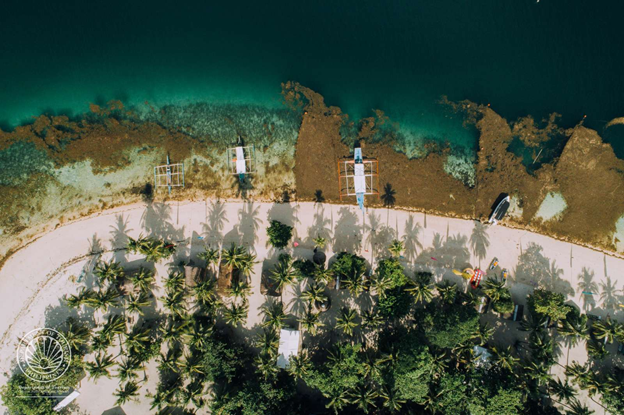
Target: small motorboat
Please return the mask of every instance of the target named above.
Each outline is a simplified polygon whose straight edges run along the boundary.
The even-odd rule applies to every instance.
[[[493,211],[490,217],[488,222],[493,225],[497,225],[498,221],[502,220],[510,206],[510,197],[507,195],[499,202]]]
[[[504,280],[506,281],[509,275],[509,273],[507,269],[503,269],[501,274],[503,279]]]

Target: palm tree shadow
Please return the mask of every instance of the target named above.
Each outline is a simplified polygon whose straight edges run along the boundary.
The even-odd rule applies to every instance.
[[[419,235],[422,230],[422,227],[420,223],[414,223],[414,218],[411,214],[405,224],[403,240],[405,249],[404,250],[404,254],[407,260],[411,263],[417,257],[418,253],[418,249],[422,249],[423,247],[419,240]]]
[[[235,195],[243,200],[247,200],[249,193],[253,188],[252,177],[248,174],[241,180],[238,176],[234,176],[234,182],[231,187],[234,189]]]
[[[602,308],[611,311],[617,311],[621,300],[617,293],[619,292],[615,283],[613,283],[610,276],[607,276],[604,282],[599,283],[601,290],[600,295],[600,299],[602,304]]]
[[[306,239],[306,244],[313,245],[313,239],[320,237],[324,238],[327,242],[331,242],[331,220],[325,217],[325,209],[321,207],[320,211],[315,212],[313,224],[308,229],[308,235]]]
[[[470,238],[470,242],[473,253],[480,263],[485,258],[487,254],[487,250],[490,244],[489,239],[487,232],[487,228],[484,224],[479,221],[475,221],[473,230]]]
[[[586,312],[591,310],[596,307],[596,301],[594,295],[598,293],[598,286],[594,279],[594,271],[587,268],[583,267],[582,271],[577,277],[578,282],[577,288],[578,292],[582,295],[583,306],[583,310]]]
[[[391,187],[393,186],[389,183],[385,183],[387,184],[384,187],[383,194],[381,195],[382,203],[383,201],[383,206],[386,207],[390,208],[394,206],[396,202],[396,190]]]
[[[556,262],[551,260],[543,255],[543,247],[535,243],[531,242],[519,257],[517,266],[513,274],[510,278],[515,282],[533,286],[534,287],[540,287],[550,291],[562,293],[567,296],[574,295],[575,291],[569,282],[561,278],[564,271],[556,266]]]
[[[241,233],[241,244],[250,250],[255,252],[255,245],[258,239],[257,233],[260,227],[261,222],[259,215],[260,206],[256,205],[252,202],[246,202],[243,207],[239,211],[239,226]]]
[[[302,281],[292,286],[291,292],[293,296],[292,298],[286,306],[285,311],[297,317],[301,317],[305,312],[307,308],[308,304],[305,300],[301,298],[301,294],[305,291],[304,288],[308,286],[308,281]]]
[[[127,218],[124,218],[123,213],[115,216],[115,225],[112,225],[110,233],[111,237],[110,240],[112,247],[114,251],[114,257],[115,261],[120,262],[125,262],[126,258],[126,248],[128,241],[128,233],[133,230],[128,228],[128,222]]]
[[[355,213],[351,211],[348,207],[341,207],[338,212],[339,216],[335,226],[333,244],[333,251],[337,253],[342,251],[355,252],[361,248],[361,234],[357,231],[358,227],[358,219]]]
[[[224,203],[218,200],[216,201],[212,201],[208,210],[206,217],[206,222],[202,223],[202,232],[208,243],[213,243],[218,245],[221,241],[223,237],[223,231],[225,223],[228,222],[227,218],[227,214]]]

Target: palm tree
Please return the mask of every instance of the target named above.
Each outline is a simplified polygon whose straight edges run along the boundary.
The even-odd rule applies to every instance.
[[[574,347],[578,343],[579,339],[586,340],[589,338],[589,332],[587,324],[588,319],[586,314],[580,314],[576,308],[572,308],[572,312],[569,312],[565,319],[560,321],[558,325],[558,333],[568,338],[569,347]]]
[[[138,293],[133,293],[129,294],[126,303],[126,311],[131,314],[134,313],[143,316],[144,314],[143,308],[150,305],[149,299],[147,295],[143,290]]]
[[[105,336],[112,340],[116,336],[120,336],[126,333],[127,328],[126,317],[119,315],[109,315],[105,324],[103,325],[102,332]]]
[[[293,258],[286,254],[280,255],[280,257],[278,262],[272,272],[272,280],[276,283],[278,291],[282,293],[285,288],[290,285],[294,282],[297,275],[296,269],[293,267],[294,262]]]
[[[304,348],[298,355],[293,355],[290,357],[288,369],[289,373],[296,378],[303,378],[307,374],[309,370],[312,366],[309,356]]]
[[[387,356],[382,357],[378,357],[375,352],[367,351],[363,354],[363,359],[362,364],[361,373],[365,378],[374,380],[381,379],[383,369],[386,365],[389,360]]]
[[[323,285],[317,283],[312,285],[309,289],[300,295],[300,298],[306,301],[310,304],[323,303],[327,300],[327,296],[324,294],[325,288]]]
[[[449,361],[446,355],[446,353],[438,349],[432,351],[432,359],[430,365],[430,371],[431,375],[435,378],[439,378],[442,374],[446,373],[448,366]]]
[[[217,249],[213,249],[208,247],[206,247],[204,251],[198,254],[198,258],[202,260],[205,260],[208,266],[215,266],[218,264],[219,258],[219,252]]]
[[[245,249],[241,247],[236,246],[236,244],[232,243],[229,249],[222,251],[222,260],[228,267],[230,274],[234,269],[238,269],[241,261],[246,253]]]
[[[112,355],[105,354],[99,353],[95,358],[94,362],[86,362],[85,366],[90,378],[96,380],[103,376],[109,378],[111,377],[109,370],[114,364],[114,359]]]
[[[362,327],[368,329],[373,330],[378,328],[382,325],[384,321],[383,317],[379,314],[377,310],[373,309],[363,311],[361,316],[362,320]]]
[[[159,357],[159,364],[158,368],[162,371],[167,370],[174,372],[178,372],[180,367],[180,362],[179,360],[182,354],[182,350],[179,348],[169,348],[166,354],[161,354]]]
[[[317,264],[314,271],[313,276],[315,281],[326,285],[330,284],[334,279],[334,275],[332,270],[328,269],[321,265]]]
[[[229,307],[224,308],[223,313],[225,319],[227,323],[232,325],[237,326],[245,322],[248,314],[249,307],[247,303],[243,303],[242,305],[238,306],[235,304],[233,304]]]
[[[319,234],[317,237],[312,240],[314,244],[315,248],[324,249],[324,246],[325,248],[327,242],[326,238],[322,237]]]
[[[87,304],[96,309],[102,311],[106,311],[108,307],[116,307],[118,304],[118,300],[121,295],[117,289],[113,286],[109,286],[107,289],[98,291],[96,296],[89,300]]]
[[[505,287],[506,281],[502,280],[492,279],[486,279],[484,286],[483,291],[493,302],[497,302],[503,299],[509,298],[509,291]]]
[[[324,395],[330,401],[326,404],[326,408],[331,409],[337,414],[350,402],[345,391],[341,389],[336,387],[331,390],[328,394]]]
[[[282,327],[286,318],[286,315],[283,308],[283,303],[279,302],[274,302],[272,303],[266,304],[261,307],[261,310],[265,317],[265,321],[261,323],[262,327],[278,330]]]
[[[596,411],[591,410],[582,404],[577,400],[575,399],[570,403],[570,407],[569,410],[566,410],[566,415],[590,415],[594,413]]]
[[[372,287],[378,295],[380,299],[385,298],[387,290],[394,288],[394,281],[390,275],[384,275],[376,274],[372,280]]]
[[[69,308],[77,308],[85,304],[92,306],[98,294],[95,291],[82,287],[78,294],[79,295],[73,295],[65,296],[64,300]]]
[[[351,399],[350,402],[355,405],[366,413],[368,413],[369,407],[376,407],[374,401],[378,394],[373,389],[366,385],[359,383],[350,394]]]
[[[325,326],[320,320],[320,312],[313,312],[312,308],[309,306],[303,316],[297,320],[301,323],[302,328],[308,332],[312,335],[316,335],[320,327]]]
[[[183,292],[179,291],[168,291],[164,297],[160,298],[164,308],[168,310],[172,314],[177,315],[181,315],[187,312],[186,307],[183,303],[184,299]]]
[[[276,363],[277,356],[269,355],[271,354],[262,353],[254,359],[259,373],[266,381],[275,377],[279,370]]]
[[[155,280],[154,273],[142,267],[140,267],[138,271],[131,276],[130,279],[134,287],[139,289],[141,292],[146,293],[150,291]]]
[[[247,276],[254,273],[253,266],[257,263],[256,259],[256,255],[251,254],[246,252],[239,261],[238,268],[242,276]]]
[[[117,397],[116,404],[118,407],[134,399],[138,396],[138,392],[139,388],[137,383],[133,381],[129,381],[115,391],[113,395]]]
[[[190,325],[188,332],[184,335],[187,342],[190,346],[194,348],[200,349],[205,345],[205,340],[209,338],[213,330],[213,325],[205,322],[195,321],[195,323]]]
[[[605,346],[605,342],[600,342],[592,338],[586,342],[586,348],[588,355],[594,359],[598,360],[602,360],[607,357],[608,353]]]
[[[554,362],[553,356],[555,344],[552,338],[544,333],[540,333],[532,332],[529,337],[529,346],[531,350],[532,356],[536,361],[550,365]]]
[[[359,297],[363,292],[365,288],[364,281],[364,270],[354,267],[351,274],[346,276],[344,281],[341,280],[349,291],[351,295],[355,297]]]
[[[66,330],[62,333],[72,349],[77,350],[81,347],[87,343],[91,335],[90,329],[84,325],[79,323],[73,318],[69,318],[66,323]]]
[[[139,353],[149,346],[151,341],[150,332],[149,328],[140,329],[135,326],[133,330],[126,335],[125,344],[127,349],[129,353],[133,352],[135,353]]]
[[[537,384],[539,386],[546,384],[551,380],[551,376],[548,370],[548,366],[542,365],[541,363],[537,363],[533,361],[529,361],[524,367],[525,372],[528,378],[534,380]]]
[[[491,338],[495,331],[494,327],[490,327],[488,323],[483,324],[485,325],[479,325],[473,336],[474,339],[478,340],[479,344],[480,345],[484,345]]]
[[[573,360],[572,364],[565,366],[565,373],[566,377],[571,378],[573,382],[577,384],[579,387],[584,388],[588,382],[590,377],[589,370],[587,364],[582,365]]]
[[[193,289],[196,298],[197,304],[200,308],[207,310],[211,310],[218,305],[219,301],[217,294],[215,290],[215,282],[212,278],[197,284]]]
[[[255,345],[261,349],[262,353],[268,355],[273,356],[277,356],[277,353],[279,345],[279,336],[275,329],[265,329],[260,333],[259,333],[255,343]]]
[[[450,304],[454,303],[457,296],[457,285],[448,281],[444,281],[435,285],[437,290],[440,297],[444,303]]]
[[[520,360],[512,355],[511,347],[509,346],[505,349],[500,349],[496,347],[492,347],[491,349],[494,355],[493,364],[498,367],[509,372],[513,373],[516,367]]]
[[[159,328],[163,340],[175,343],[178,343],[184,335],[188,332],[191,322],[187,315],[175,315],[167,318]]]
[[[201,380],[194,380],[186,386],[183,390],[184,401],[187,405],[191,401],[196,408],[202,408],[206,403],[203,398],[204,392],[204,388],[203,384]]]
[[[549,380],[548,386],[550,393],[555,396],[561,401],[563,401],[567,403],[571,402],[575,395],[575,390],[573,386],[568,383],[567,379],[564,381],[557,379],[555,380]]]
[[[101,331],[92,338],[91,349],[96,352],[102,352],[106,350],[112,343],[112,339],[106,336],[106,334]]]
[[[120,264],[112,260],[108,263],[102,262],[98,262],[93,272],[98,278],[100,284],[110,283],[114,284],[124,277],[124,271]]]
[[[380,394],[384,401],[383,406],[388,409],[392,412],[398,412],[406,401],[406,400],[400,398],[398,390],[395,388],[391,388],[385,385]]]
[[[418,273],[414,282],[410,283],[410,287],[407,288],[406,291],[413,295],[415,299],[416,303],[424,302],[425,303],[429,303],[433,298],[433,293],[432,286],[430,283],[431,279],[431,275],[427,273]]]
[[[340,316],[336,320],[336,327],[341,329],[344,333],[350,336],[352,335],[354,330],[358,325],[355,319],[357,318],[357,314],[356,310],[347,307],[343,307],[340,311]]]
[[[202,375],[204,374],[203,364],[201,359],[201,355],[198,353],[191,353],[185,355],[183,360],[180,363],[180,368],[182,372],[189,376],[192,376],[197,374]]]
[[[391,243],[388,249],[393,257],[397,258],[400,257],[400,256],[404,249],[404,243],[396,239],[394,239]]]
[[[546,317],[532,313],[530,313],[526,320],[522,320],[520,326],[520,330],[529,332],[534,333],[541,333],[545,329],[546,321],[547,323]]]
[[[601,320],[594,323],[593,328],[594,334],[597,339],[604,339],[605,344],[608,343],[612,343],[616,338],[620,337],[623,329],[621,324],[614,320],[609,317],[608,316],[605,320]]]
[[[180,293],[184,291],[185,277],[182,272],[170,272],[166,280],[164,285],[167,292],[176,293]]]
[[[251,293],[251,286],[245,282],[235,281],[231,286],[228,291],[229,296],[233,297],[235,299],[241,298],[244,299]]]
[[[136,372],[142,368],[142,363],[138,359],[134,358],[126,358],[121,361],[118,366],[117,376],[121,382],[131,380],[138,378],[138,374]]]

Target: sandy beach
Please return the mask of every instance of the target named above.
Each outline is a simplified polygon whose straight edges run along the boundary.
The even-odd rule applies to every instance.
[[[577,305],[585,312],[604,317],[609,315],[623,321],[622,299],[614,292],[604,292],[604,284],[624,289],[623,259],[530,232],[498,226],[484,226],[477,222],[388,209],[368,209],[365,215],[353,205],[315,204],[310,202],[282,204],[208,200],[202,202],[137,204],[111,210],[61,226],[33,241],[10,257],[0,271],[0,298],[3,314],[0,324],[0,365],[5,376],[0,377],[0,385],[7,383],[6,373],[11,371],[18,339],[30,330],[60,323],[73,313],[60,305],[62,295],[76,293],[81,284],[76,279],[88,280],[88,272],[97,258],[108,259],[113,257],[124,265],[140,259],[139,255],[127,255],[124,249],[128,237],[153,236],[176,241],[179,248],[173,263],[194,258],[206,246],[227,246],[234,241],[245,246],[258,256],[251,279],[250,311],[245,327],[252,328],[260,322],[259,307],[266,301],[259,288],[262,269],[275,262],[277,254],[267,243],[266,229],[269,220],[275,219],[295,227],[294,244],[286,249],[296,257],[311,258],[313,253],[312,239],[320,235],[329,239],[328,258],[343,250],[360,253],[374,269],[376,258],[388,256],[387,246],[394,239],[402,239],[407,247],[402,258],[410,276],[414,270],[430,269],[437,280],[449,279],[465,287],[465,281],[451,271],[469,266],[487,268],[495,256],[501,265],[488,273],[488,277],[498,276],[503,267],[510,271],[510,288],[514,302],[523,304],[536,285],[566,294],[569,302]],[[101,379],[95,384],[86,378],[81,383],[77,403],[86,413],[99,414],[115,406],[112,392],[117,385],[117,379]],[[499,328],[493,342],[511,341],[524,333],[503,329],[518,323],[502,322],[495,315],[483,316]],[[562,363],[587,360],[583,345],[561,354]],[[126,413],[148,413],[149,398],[123,405]],[[141,390],[141,396],[155,389],[157,378],[155,366],[148,369],[149,380]],[[284,294],[284,303],[290,304],[301,287],[295,285]],[[583,293],[582,283],[596,283],[600,292]],[[159,263],[156,267],[159,281],[165,274],[169,264]],[[589,400],[590,407],[599,408]]]

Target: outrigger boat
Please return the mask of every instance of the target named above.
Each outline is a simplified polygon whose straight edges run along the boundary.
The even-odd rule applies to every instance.
[[[498,204],[492,213],[490,217],[488,222],[493,225],[497,225],[498,221],[502,220],[510,206],[510,198],[508,195],[502,199]]]

